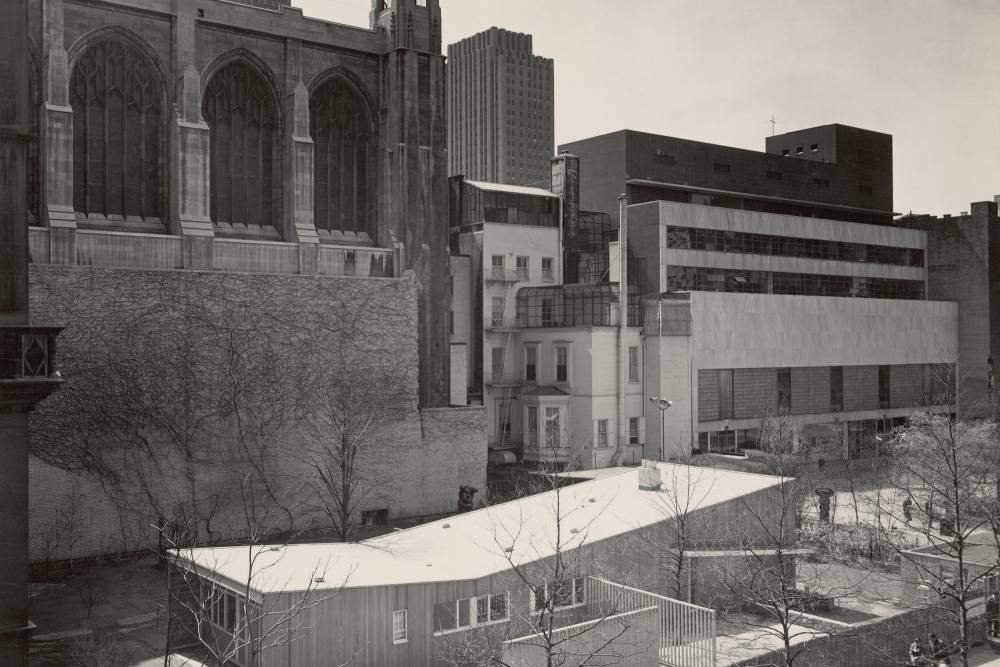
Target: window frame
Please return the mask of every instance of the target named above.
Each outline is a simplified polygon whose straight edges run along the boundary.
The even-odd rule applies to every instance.
[[[639,346],[628,346],[628,382],[633,383],[639,382]]]
[[[528,256],[516,256],[515,261],[515,267],[516,277],[518,281],[528,281],[530,278],[530,265]]]
[[[541,587],[529,587],[530,598],[529,603],[530,613],[533,617],[542,614],[544,611],[555,612],[579,607],[587,604],[586,599],[585,589],[586,576],[575,576],[568,578],[569,588],[571,592],[571,603],[566,605],[556,605],[554,599],[552,600],[551,609],[541,608],[537,608],[538,598],[536,591],[538,588],[542,588],[543,594],[543,602],[550,600],[550,592],[549,587],[552,583],[552,580],[545,580]]]
[[[408,643],[408,610],[404,609],[402,610],[394,610],[392,613],[392,641],[393,645]],[[402,637],[396,636],[401,632],[398,628],[397,620],[400,616],[400,614],[402,619],[401,628]]]
[[[526,344],[524,347],[524,381],[527,383],[538,384],[538,366],[539,348],[538,344]]]
[[[630,445],[636,445],[640,444],[641,435],[640,432],[640,417],[635,416],[633,417],[628,417],[628,441]],[[634,424],[634,430],[632,429]]]
[[[609,435],[608,431],[609,427],[609,420],[605,418],[596,420],[596,426],[597,440],[595,443],[595,447],[604,449],[609,447]]]
[[[564,345],[555,345],[554,364],[554,384],[570,384],[570,365],[569,361],[570,355],[569,345]],[[560,363],[560,356],[564,356],[564,363]],[[560,374],[560,366],[563,370],[562,377]]]
[[[541,277],[542,281],[550,282],[554,281],[554,257],[541,257]]]
[[[492,593],[456,599],[453,604],[455,627],[446,629],[433,629],[433,636],[439,636],[466,631],[476,628],[498,624],[511,621],[509,591],[504,591],[499,593]],[[501,618],[493,618],[493,598],[501,598],[505,600],[504,604],[505,616]],[[469,625],[460,625],[461,607],[461,602],[468,602],[469,618]],[[479,621],[479,604],[481,600],[486,600],[487,615],[490,620],[484,621]],[[448,604],[448,601],[434,603],[434,607]]]

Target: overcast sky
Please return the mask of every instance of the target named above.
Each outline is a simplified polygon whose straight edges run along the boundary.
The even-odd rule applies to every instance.
[[[895,211],[959,214],[973,201],[991,200],[1000,190],[1000,56],[993,48],[1000,36],[1000,3],[995,0],[614,0],[441,0],[444,42],[448,44],[494,25],[534,35],[534,53],[555,59],[557,144],[626,128],[763,151],[773,114],[780,132],[836,122],[889,133],[894,137]],[[293,0],[307,15],[367,27],[369,0]]]

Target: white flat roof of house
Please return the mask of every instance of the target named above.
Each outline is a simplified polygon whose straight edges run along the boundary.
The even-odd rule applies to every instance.
[[[482,190],[517,194],[557,198],[559,196],[545,189],[533,187],[510,185],[497,183],[469,180],[464,181],[473,186]]]
[[[659,463],[665,488],[655,491],[639,489],[639,468],[622,468],[617,472],[548,492],[454,516],[356,543],[297,544],[279,547],[252,547],[258,554],[250,587],[257,593],[268,593],[399,585],[451,581],[474,580],[511,569],[508,559],[521,566],[553,555],[556,551],[555,534],[557,507],[560,517],[561,551],[621,535],[668,519],[674,514],[668,488],[691,489],[695,509],[709,508],[780,484],[780,477],[707,468]],[[194,566],[207,577],[238,588],[246,586],[249,569],[248,546],[193,549],[178,554],[181,565]],[[317,576],[323,576],[322,583],[313,583]]]

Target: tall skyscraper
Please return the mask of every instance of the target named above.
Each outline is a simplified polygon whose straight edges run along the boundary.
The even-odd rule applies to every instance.
[[[449,175],[463,175],[468,179],[519,185],[549,186],[554,140],[554,87],[553,60],[532,54],[532,36],[494,27],[448,46],[448,67],[447,88]]]

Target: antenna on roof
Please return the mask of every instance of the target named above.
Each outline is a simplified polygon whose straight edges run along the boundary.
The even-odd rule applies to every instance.
[[[775,133],[776,121],[773,115],[773,113],[769,121],[772,126],[772,136],[775,136]]]

